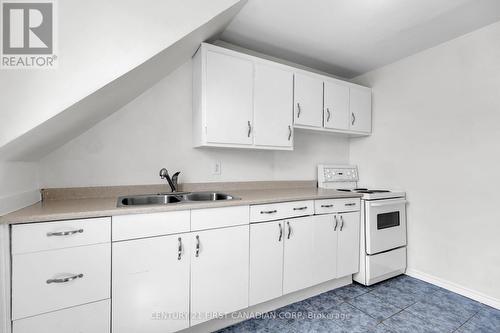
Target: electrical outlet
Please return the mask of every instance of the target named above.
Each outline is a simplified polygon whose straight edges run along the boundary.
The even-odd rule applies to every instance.
[[[215,161],[214,165],[213,166],[212,174],[215,175],[221,175],[221,162],[219,161]]]

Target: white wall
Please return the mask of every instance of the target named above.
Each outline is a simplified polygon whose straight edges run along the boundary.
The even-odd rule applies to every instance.
[[[408,249],[409,269],[435,277],[496,299],[500,303],[500,213],[498,195],[500,152],[500,22],[359,77],[356,81],[373,86],[373,135],[367,138],[352,140],[350,147],[351,162],[359,165],[361,178],[371,185],[404,188],[408,194]]]
[[[192,67],[189,61],[135,100],[88,131],[41,160],[41,187],[60,187],[162,183],[157,173],[163,166],[172,171],[181,170],[180,182],[187,182],[310,179],[316,179],[316,165],[321,162],[344,163],[348,161],[348,142],[346,138],[323,134],[300,132],[295,133],[295,152],[280,152],[232,149],[192,148]],[[222,173],[219,177],[212,174],[214,161],[222,161]]]
[[[2,162],[0,165],[0,216],[39,201],[40,197],[39,191],[38,172],[38,167],[36,163],[10,162]]]
[[[85,0],[57,1],[57,16],[58,68],[48,70],[5,70],[0,73],[0,90],[2,94],[0,101],[0,147],[52,117],[108,83],[139,65],[151,57],[174,43],[238,1],[234,0],[214,0],[210,1],[196,0],[149,0],[145,1],[125,0]]]

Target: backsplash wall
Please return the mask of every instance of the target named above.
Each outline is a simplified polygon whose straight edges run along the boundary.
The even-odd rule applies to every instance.
[[[349,159],[349,145],[348,138],[336,135],[298,131],[294,135],[295,151],[268,151],[241,149],[192,148],[192,68],[190,60],[136,99],[83,134],[47,156],[40,163],[40,180],[42,187],[71,187],[162,183],[158,175],[159,168],[165,167],[170,171],[182,171],[179,182],[239,181],[262,180],[309,180],[316,179],[316,165],[320,163],[347,163]],[[213,171],[216,160],[221,162],[221,175],[214,175]]]

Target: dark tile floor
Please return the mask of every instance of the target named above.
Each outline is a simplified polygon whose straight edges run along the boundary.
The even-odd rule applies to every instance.
[[[387,332],[402,333],[436,332],[479,333],[500,333],[500,311],[459,295],[411,277],[403,275],[370,287],[353,284],[298,302],[222,330],[217,333],[278,332],[354,332],[377,333]]]

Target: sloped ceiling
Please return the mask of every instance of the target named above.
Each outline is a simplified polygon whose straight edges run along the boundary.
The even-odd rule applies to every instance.
[[[500,0],[307,0],[250,0],[223,33],[220,39],[233,44],[330,73],[349,78],[396,61],[400,59],[500,20]]]
[[[214,0],[209,3],[203,0],[151,0],[139,2],[132,0],[109,0],[104,3],[99,0],[70,0],[59,3],[59,68],[52,70],[12,70],[0,72],[0,160],[15,161],[35,161],[79,135],[129,102],[153,85],[191,57],[202,41],[214,39],[220,34],[245,3],[237,0]]]

